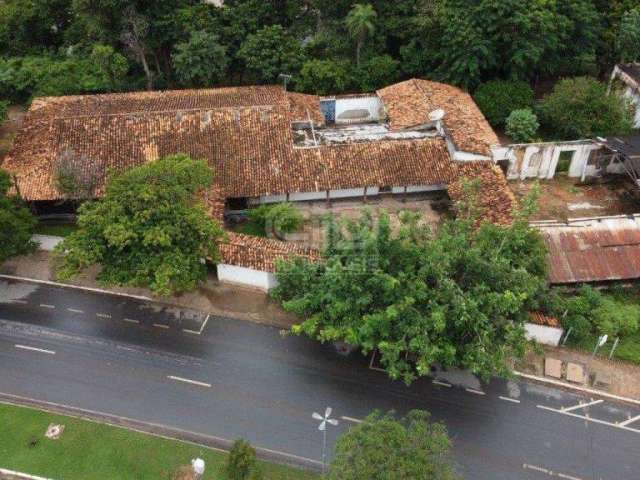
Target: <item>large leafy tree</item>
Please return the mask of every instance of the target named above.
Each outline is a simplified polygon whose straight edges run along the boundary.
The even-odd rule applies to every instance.
[[[238,52],[238,56],[243,62],[248,72],[252,78],[261,83],[274,83],[277,79],[279,74],[294,74],[299,71],[304,60],[304,55],[300,42],[288,33],[279,25],[273,25],[262,29],[248,36]]]
[[[453,480],[460,479],[453,466],[451,451],[451,443],[445,426],[441,423],[432,423],[427,412],[415,410],[399,421],[390,414],[383,415],[378,412],[372,413],[361,423],[340,436],[337,441],[335,449],[335,457],[331,465],[327,479],[332,480]]]
[[[640,6],[636,8],[625,13],[622,19],[616,41],[616,48],[621,62],[634,62],[640,60]]]
[[[542,123],[560,139],[571,140],[616,134],[623,134],[631,128],[631,120],[625,101],[619,96],[614,93],[608,95],[606,85],[594,79],[583,77],[563,79],[556,84],[551,94],[544,99],[541,105]]]
[[[198,193],[207,188],[212,180],[212,173],[204,161],[195,161],[184,155],[171,156],[128,170],[109,179],[104,198],[92,203],[84,203],[79,210],[78,223],[79,229],[66,238],[59,246],[57,252],[62,258],[62,266],[59,272],[61,278],[68,279],[94,264],[101,265],[99,279],[107,284],[145,286],[162,295],[194,289],[206,273],[204,258],[217,258],[217,241],[222,234],[221,226],[209,217],[204,206],[198,199]]]
[[[0,263],[11,256],[26,253],[33,249],[34,245],[31,240],[36,221],[32,214],[18,197],[8,195],[12,184],[10,176],[7,172],[0,170]]]
[[[361,55],[361,51],[364,44],[368,37],[372,36],[375,31],[377,14],[371,4],[364,4],[356,3],[349,12],[345,20],[346,25],[350,35],[356,42],[356,63],[360,66]]]
[[[458,203],[459,215],[434,232],[422,225],[415,214],[405,213],[401,218],[401,227],[394,231],[386,213],[375,220],[370,212],[364,211],[359,221],[345,220],[341,225],[332,218],[328,222],[323,262],[315,263],[300,259],[280,262],[277,275],[280,285],[272,292],[285,309],[298,315],[303,321],[293,329],[321,341],[344,341],[360,348],[364,354],[380,351],[382,364],[392,378],[412,382],[416,377],[428,374],[432,364],[438,362],[446,367],[461,367],[486,377],[509,374],[509,358],[522,356],[525,344],[523,324],[546,285],[545,248],[539,234],[527,225],[532,201],[528,198],[510,226],[501,226],[484,222],[477,228],[481,212],[476,206],[477,182],[472,182],[465,188],[467,200]]]
[[[194,31],[187,42],[176,44],[176,50],[172,56],[175,72],[180,82],[185,85],[192,86],[211,86],[221,80],[224,76],[228,61],[226,54],[226,48],[219,43],[217,36],[204,31]]]

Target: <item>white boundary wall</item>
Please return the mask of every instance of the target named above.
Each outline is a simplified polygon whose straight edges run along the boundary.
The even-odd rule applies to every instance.
[[[382,103],[379,97],[374,95],[370,96],[358,96],[350,98],[336,98],[335,117],[336,124],[347,124],[374,121],[378,121],[381,117]],[[349,118],[348,111],[361,111],[368,111],[369,117]]]
[[[267,291],[273,288],[277,285],[277,280],[274,274],[269,272],[261,271],[248,268],[225,264],[217,264],[218,281],[256,288]]]
[[[60,243],[63,239],[63,237],[56,236],[42,235],[36,234],[32,236],[32,241],[38,244],[38,250],[51,251],[58,245],[56,244]]]
[[[558,346],[564,330],[560,328],[545,326],[532,323],[525,323],[525,335],[528,340],[532,340],[537,343],[554,346]]]

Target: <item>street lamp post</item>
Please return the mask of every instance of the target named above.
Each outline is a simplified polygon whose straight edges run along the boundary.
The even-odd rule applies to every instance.
[[[327,431],[327,423],[336,427],[339,423],[337,419],[330,418],[332,411],[332,407],[327,407],[324,416],[316,412],[312,413],[312,417],[320,422],[318,429],[323,432],[322,457],[322,474],[324,475],[326,468],[326,453]]]

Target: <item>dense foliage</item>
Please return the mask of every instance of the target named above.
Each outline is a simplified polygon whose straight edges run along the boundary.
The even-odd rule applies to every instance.
[[[462,367],[485,377],[509,374],[509,358],[521,356],[525,345],[523,325],[529,311],[546,287],[545,247],[538,233],[527,222],[532,200],[527,198],[512,225],[503,227],[486,222],[476,227],[480,211],[475,205],[478,183],[467,184],[467,198],[458,204],[459,216],[443,224],[435,233],[421,223],[415,213],[403,212],[399,229],[392,229],[388,215],[383,213],[376,219],[366,209],[358,221],[328,219],[323,262],[315,263],[300,259],[280,263],[277,275],[279,284],[272,293],[287,311],[297,314],[303,321],[293,329],[323,342],[343,341],[358,347],[366,354],[379,350],[382,365],[391,377],[410,383],[418,376],[427,375],[432,364],[438,362],[445,367]]]
[[[226,477],[230,480],[260,480],[262,475],[257,462],[256,451],[248,442],[241,439],[239,439],[234,442],[227,458],[226,469]]]
[[[10,176],[7,172],[0,170],[0,263],[12,256],[29,252],[34,248],[31,238],[34,229],[37,222],[29,210],[18,197],[8,195],[12,184]]]
[[[283,239],[285,234],[298,230],[303,222],[303,217],[300,211],[291,203],[287,202],[273,204],[264,204],[250,210],[249,215],[250,219],[261,233],[266,236],[274,236]]]
[[[9,102],[0,100],[0,123],[4,122],[8,117],[8,112]]]
[[[507,118],[512,111],[520,109],[532,108],[534,103],[534,93],[528,83],[523,81],[512,81],[494,80],[481,85],[474,94],[474,98],[477,104],[487,119],[493,126],[498,127],[504,126]]]
[[[630,113],[626,102],[620,97],[616,95],[608,95],[606,85],[596,80],[584,77],[562,79],[555,86],[552,93],[543,100],[540,107],[541,118],[543,125],[553,130],[562,139],[568,140],[601,136],[605,137],[611,134],[620,134],[631,129]]]
[[[7,86],[23,100],[37,94],[96,92],[124,89],[161,88],[276,81],[278,73],[292,74],[294,87],[318,93],[326,91],[326,84],[315,85],[308,80],[315,74],[323,78],[339,78],[343,72],[328,75],[329,66],[346,66],[347,81],[336,81],[334,93],[379,85],[378,81],[361,82],[361,75],[376,72],[359,68],[373,58],[389,72],[395,64],[398,71],[384,78],[419,76],[450,82],[472,89],[492,79],[517,79],[533,82],[544,79],[591,74],[606,74],[615,61],[637,57],[637,0],[533,0],[526,2],[519,0],[360,0],[226,0],[222,8],[200,0],[168,0],[157,2],[139,0],[7,0],[0,3],[0,85]],[[212,73],[208,75],[197,62],[209,60]],[[312,72],[310,66],[324,66],[323,74]]]
[[[112,176],[108,181],[104,198],[97,201],[83,204],[79,209],[78,228],[59,245],[57,251],[62,258],[62,266],[59,272],[61,278],[69,278],[97,263],[101,268],[98,279],[107,284],[146,286],[161,296],[193,289],[206,273],[204,258],[217,256],[217,240],[222,234],[221,228],[208,214],[204,206],[197,199],[197,194],[209,186],[213,175],[204,161],[195,161],[184,155],[177,155],[161,159]]]
[[[514,142],[520,143],[524,143],[532,141],[539,127],[539,123],[536,115],[532,111],[531,109],[518,109],[520,110],[515,110],[506,118],[506,134],[510,136]]]
[[[334,459],[327,476],[327,480],[369,480],[374,479],[397,480],[455,480],[460,478],[455,472],[452,461],[451,444],[446,428],[442,423],[432,423],[427,412],[414,410],[398,422],[391,414],[383,415],[377,412],[372,413],[361,423],[341,435],[336,442]]]

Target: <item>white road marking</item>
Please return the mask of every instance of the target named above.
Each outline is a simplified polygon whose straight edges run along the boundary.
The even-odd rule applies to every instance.
[[[25,345],[15,344],[15,348],[24,350],[33,351],[41,353],[45,353],[47,354],[54,355],[55,351],[33,347],[27,346]]]
[[[82,310],[70,308],[67,308],[68,311],[75,313],[85,313]]]
[[[521,403],[521,401],[517,399],[509,397],[501,396],[499,396],[500,399],[506,401],[514,403]]]
[[[452,385],[448,383],[442,382],[438,380],[432,380],[432,382],[433,384],[445,387],[452,387]]]
[[[355,418],[346,416],[342,416],[341,419],[347,421],[355,423],[363,423],[363,421]]]
[[[206,326],[210,316],[208,313],[203,323],[198,331],[187,329],[183,329],[184,332],[192,334],[201,335],[204,330],[204,329]]]
[[[562,478],[568,480],[582,480],[581,478],[564,474],[563,473],[559,473],[556,475],[560,478]]]
[[[96,316],[102,318],[111,318],[111,315],[107,314],[100,313],[96,313]]]
[[[182,377],[172,376],[167,376],[169,379],[182,382],[191,384],[208,388],[211,388],[211,384],[206,383],[198,381],[187,379]]]
[[[523,466],[524,469],[528,469],[544,473],[549,474],[549,470],[545,468],[528,464],[524,463]]]
[[[154,323],[153,326],[157,328],[168,329],[170,328],[169,325],[161,324]]]
[[[40,307],[45,308],[51,309],[55,309],[55,306],[54,305],[44,304],[40,304]]]
[[[28,302],[24,300],[18,299],[15,299],[11,300],[12,303],[25,304],[29,303]]]
[[[478,395],[486,395],[485,392],[478,390],[470,388],[465,388],[466,391],[470,393],[472,393]]]
[[[592,422],[633,432],[640,433],[640,430],[629,427],[625,425],[614,423],[609,422],[590,417],[569,412],[542,405],[537,405],[537,408],[561,414],[585,420]]]
[[[124,318],[123,321],[125,322],[138,324],[141,323],[137,320],[128,318]]]
[[[600,399],[598,400],[593,400],[590,402],[582,404],[582,403],[572,407],[566,408],[562,408],[563,412],[568,412],[579,409],[598,404],[602,403],[604,400]]]
[[[640,420],[640,415],[637,416],[622,422],[619,422],[618,425],[625,426],[637,421]]]

